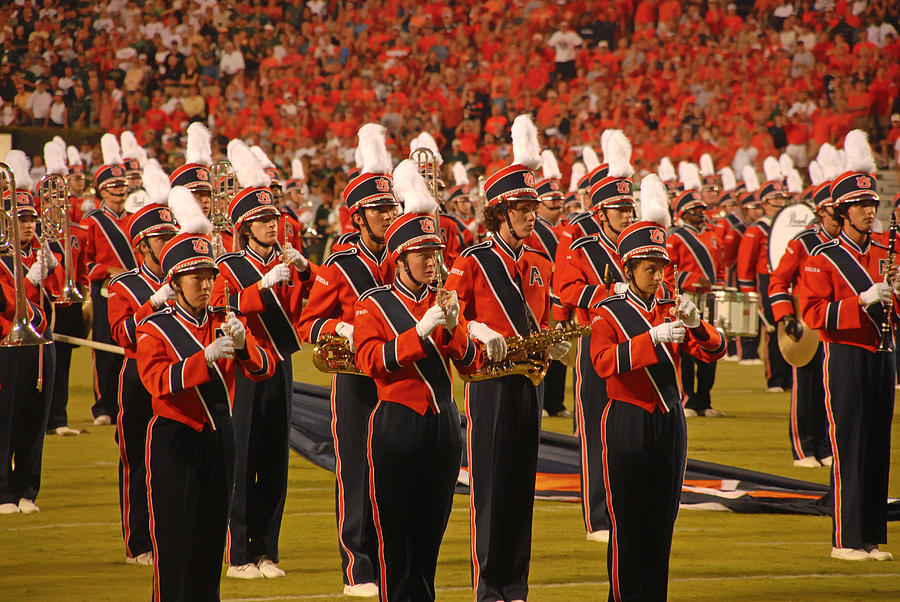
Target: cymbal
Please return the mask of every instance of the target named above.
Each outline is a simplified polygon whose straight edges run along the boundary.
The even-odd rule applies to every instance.
[[[801,367],[807,365],[813,358],[818,348],[819,342],[819,338],[818,331],[810,328],[804,323],[800,321],[802,328],[801,335],[799,341],[787,334],[785,323],[780,321],[777,327],[777,340],[779,348],[785,360],[791,365],[795,367]]]

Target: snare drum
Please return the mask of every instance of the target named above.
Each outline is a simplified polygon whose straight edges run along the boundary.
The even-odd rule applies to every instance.
[[[714,314],[712,323],[717,328],[721,329],[728,336],[744,336],[749,337],[756,336],[759,331],[759,321],[757,311],[759,300],[758,294],[754,292],[744,293],[728,290],[711,292],[714,297]]]

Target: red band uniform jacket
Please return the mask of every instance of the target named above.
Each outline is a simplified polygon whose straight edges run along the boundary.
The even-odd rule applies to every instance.
[[[112,338],[116,343],[124,348],[126,358],[137,358],[137,325],[156,311],[149,299],[164,283],[143,264],[139,268],[122,273],[111,279],[108,288],[108,314]]]
[[[129,270],[137,267],[137,261],[131,246],[130,240],[126,233],[129,226],[130,215],[126,213],[118,215],[104,204],[99,208],[94,210],[85,215],[81,224],[87,231],[86,244],[84,255],[90,281],[101,281],[109,277],[109,268],[118,268]]]
[[[674,281],[674,267],[678,267],[678,280],[676,284],[679,290],[702,293],[710,291],[709,287],[700,286],[699,279],[704,276],[711,284],[724,284],[724,271],[720,260],[721,256],[718,240],[713,230],[709,228],[699,230],[688,225],[675,227],[666,238],[667,252],[671,261],[666,267],[667,281]]]
[[[811,253],[820,245],[831,240],[826,232],[818,225],[814,225],[798,233],[788,244],[784,254],[781,258],[778,265],[773,271],[770,278],[769,291],[775,322],[781,321],[785,317],[795,313],[792,293],[799,294],[797,286],[802,274],[802,269]]]

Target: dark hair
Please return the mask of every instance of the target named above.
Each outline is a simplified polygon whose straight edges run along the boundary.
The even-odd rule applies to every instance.
[[[503,219],[503,207],[500,203],[493,205],[486,205],[483,210],[483,219],[486,229],[491,232],[498,232],[500,227],[501,219]]]

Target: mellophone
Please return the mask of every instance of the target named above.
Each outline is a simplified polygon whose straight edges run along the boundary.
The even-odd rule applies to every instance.
[[[691,301],[698,307],[702,318],[723,332],[727,336],[742,336],[749,337],[756,336],[759,332],[758,310],[759,306],[759,294],[754,292],[744,293],[733,287],[714,286],[708,293],[680,292],[683,296]]]

